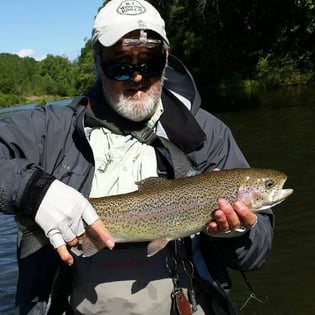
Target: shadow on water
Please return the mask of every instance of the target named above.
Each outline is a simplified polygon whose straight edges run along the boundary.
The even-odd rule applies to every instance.
[[[276,224],[273,247],[270,255],[264,267],[257,271],[251,272],[246,274],[257,295],[269,297],[266,303],[262,304],[252,300],[247,305],[241,312],[242,315],[315,315],[315,300],[313,296],[315,251],[313,243],[315,222],[313,213],[315,168],[314,164],[315,150],[314,130],[315,114],[315,89],[310,88],[268,91],[246,97],[232,94],[218,98],[211,97],[211,106],[207,109],[213,112],[231,128],[238,143],[252,167],[275,168],[283,171],[288,175],[287,188],[294,188],[295,192],[290,198],[274,209],[276,217]],[[16,269],[15,250],[16,231],[12,218],[0,214],[0,314],[12,314],[17,273]],[[234,270],[231,274],[233,281],[233,299],[237,305],[241,306],[248,296],[249,292],[240,274]]]

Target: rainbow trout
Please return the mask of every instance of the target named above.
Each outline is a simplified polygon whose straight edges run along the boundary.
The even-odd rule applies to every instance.
[[[139,242],[150,241],[147,251],[148,256],[152,256],[165,247],[170,240],[181,238],[203,231],[206,227],[217,207],[218,198],[225,198],[231,203],[242,200],[254,213],[277,205],[293,193],[293,189],[282,189],[287,177],[284,173],[276,170],[248,168],[250,169],[237,169],[217,171],[194,176],[170,180],[158,178],[149,178],[138,183],[138,191],[114,196],[90,199],[91,203],[114,238],[116,242]],[[99,244],[87,229],[87,234],[82,241],[83,256],[90,256],[105,246]]]

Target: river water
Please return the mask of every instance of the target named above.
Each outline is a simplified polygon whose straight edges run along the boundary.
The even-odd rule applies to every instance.
[[[315,315],[315,300],[313,296],[315,277],[314,263],[315,259],[314,241],[315,221],[313,213],[315,168],[314,164],[315,152],[315,88],[295,88],[293,89],[268,91],[250,95],[229,94],[212,100],[207,109],[213,112],[231,128],[239,145],[252,167],[275,168],[283,171],[288,175],[287,188],[294,188],[295,192],[283,203],[274,208],[276,223],[273,246],[271,253],[264,267],[257,271],[245,273],[258,298],[264,297],[263,303],[252,298],[241,311],[240,315]],[[12,217],[0,215],[0,314],[13,314],[15,289],[17,276],[17,270],[15,256],[16,229]],[[236,305],[240,308],[249,296],[249,290],[240,273],[231,270],[231,275],[233,282],[233,291],[232,296]]]

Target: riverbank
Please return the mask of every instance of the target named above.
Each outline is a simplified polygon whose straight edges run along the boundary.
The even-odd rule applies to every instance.
[[[38,96],[36,95],[24,96],[20,96],[9,94],[4,94],[0,93],[0,108],[4,108],[18,106],[26,104],[36,104],[39,106],[43,106],[47,104],[48,103],[62,100],[66,98],[58,95],[42,95]]]

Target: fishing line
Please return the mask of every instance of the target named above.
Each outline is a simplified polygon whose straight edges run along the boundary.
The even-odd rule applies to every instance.
[[[265,303],[268,301],[269,297],[270,296],[265,296],[261,297],[257,296],[256,292],[255,291],[250,283],[248,279],[243,271],[240,271],[241,274],[250,292],[249,296],[248,297],[245,301],[240,308],[240,310],[242,310],[246,307],[250,300],[252,300],[252,299],[260,303]]]

